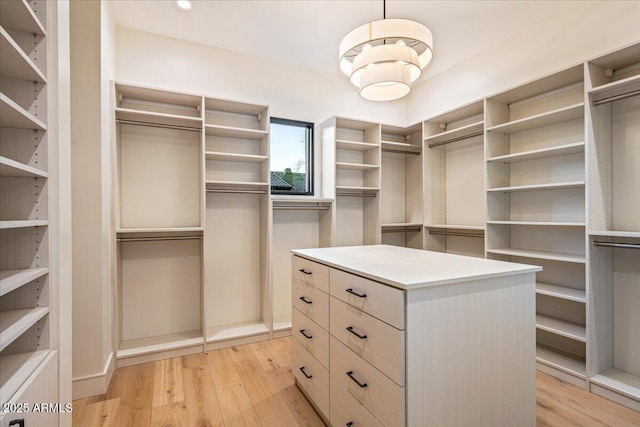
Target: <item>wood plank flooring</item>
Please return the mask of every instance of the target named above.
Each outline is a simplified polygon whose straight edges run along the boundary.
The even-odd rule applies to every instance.
[[[73,425],[79,427],[171,427],[262,426],[266,427],[323,426],[322,422],[296,387],[291,372],[291,337],[219,350],[206,353],[117,369],[106,394],[73,401]],[[640,414],[542,373],[537,372],[537,426],[606,426],[625,427],[640,426]]]

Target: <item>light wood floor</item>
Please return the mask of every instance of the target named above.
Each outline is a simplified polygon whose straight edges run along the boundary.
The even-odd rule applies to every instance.
[[[295,386],[290,368],[291,337],[276,340],[118,369],[115,373],[106,394],[73,401],[73,425],[79,427],[110,426],[127,427],[144,427],[283,426],[323,426],[322,422]],[[640,414],[539,372],[537,376],[537,426],[608,426],[625,427],[640,426]]]

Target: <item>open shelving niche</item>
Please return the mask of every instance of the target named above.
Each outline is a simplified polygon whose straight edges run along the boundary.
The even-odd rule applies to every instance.
[[[378,244],[382,242],[380,221],[381,211],[380,189],[381,181],[381,124],[339,117],[334,117],[321,124],[323,167],[323,197],[335,200],[332,236],[334,246],[344,246]]]
[[[204,245],[204,322],[207,351],[235,344],[269,339],[273,325],[271,279],[271,227],[272,217],[270,192],[269,143],[269,126],[270,118],[268,106],[205,97],[205,114],[204,157],[206,161],[206,217]]]
[[[480,257],[484,257],[485,201],[484,180],[484,134],[483,101],[477,101],[423,122],[424,191],[425,233],[424,247],[429,250]]]
[[[51,328],[56,320],[55,312],[50,311],[51,303],[49,268],[49,190],[48,179],[50,142],[47,130],[49,102],[47,84],[47,33],[45,27],[47,20],[47,2],[28,3],[24,1],[3,2],[0,6],[0,121],[0,242],[0,357],[0,404],[18,400],[17,392],[26,384],[33,383],[45,361],[52,362],[56,346]],[[48,384],[54,389],[57,397],[57,384]]]
[[[117,280],[118,338],[117,365],[121,366],[203,351],[204,342],[202,320],[203,199],[204,189],[202,120],[203,100],[200,96],[114,82],[112,102],[115,106],[115,128],[117,168],[115,189],[117,256]]]
[[[382,243],[411,248],[422,249],[424,242],[422,187],[423,182],[422,139],[422,124],[418,124],[405,128],[381,124],[381,221]]]
[[[588,366],[591,391],[640,412],[640,345],[638,308],[640,303],[640,197],[640,98],[640,43],[587,62],[587,113],[589,190],[588,194],[589,214],[588,222],[589,238],[588,252],[590,261],[589,290],[590,307],[589,350],[590,361]]]
[[[586,312],[585,189],[584,81],[583,65],[581,64],[485,99],[485,145],[487,196],[487,228],[486,251],[489,258],[541,265],[544,271],[537,273],[536,295],[537,365],[539,369],[583,388],[587,387],[586,358]]]

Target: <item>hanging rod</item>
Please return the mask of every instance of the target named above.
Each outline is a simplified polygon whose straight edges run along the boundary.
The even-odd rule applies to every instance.
[[[455,232],[441,231],[429,230],[429,234],[440,235],[450,236],[469,237],[484,238],[484,234],[474,233]]]
[[[404,228],[400,228],[386,229],[382,229],[381,233],[396,233],[401,232],[420,231],[420,228],[412,227],[408,227]]]
[[[629,92],[601,99],[601,100],[594,101],[592,102],[593,106],[597,106],[603,104],[612,102],[640,95],[640,90],[636,90]]]
[[[340,192],[336,193],[336,196],[355,197],[376,197],[377,195],[378,194],[366,193],[359,193],[343,192]]]
[[[117,241],[122,242],[133,242],[156,241],[162,241],[185,240],[198,240],[202,239],[202,235],[195,235],[193,236],[170,236],[162,237],[164,236],[152,237],[140,237],[122,238],[118,238]]]
[[[208,193],[222,193],[243,194],[267,194],[267,190],[252,190],[230,189],[206,189],[207,194]]]
[[[274,205],[273,208],[275,210],[328,210],[331,208],[328,206],[278,206]]]
[[[622,243],[608,242],[594,241],[594,246],[621,248],[640,249],[640,244],[636,243]]]
[[[197,132],[201,132],[201,128],[195,128],[183,126],[173,125],[168,125],[152,123],[139,121],[125,120],[121,119],[117,119],[116,122],[121,124],[125,124],[139,126],[152,127],[181,130]]]
[[[420,155],[420,152],[410,151],[406,151],[394,149],[384,149],[383,147],[382,152],[394,153],[405,154],[416,155]]]
[[[432,148],[443,145],[463,140],[483,135],[485,133],[481,131],[475,133],[458,137],[443,141],[435,143],[430,144],[429,143],[428,148]]]

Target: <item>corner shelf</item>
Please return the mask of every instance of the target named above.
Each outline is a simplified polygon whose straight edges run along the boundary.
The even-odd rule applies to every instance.
[[[585,290],[572,288],[544,283],[538,282],[536,284],[536,293],[538,294],[545,295],[562,299],[582,303],[586,303],[586,295]]]
[[[0,230],[5,229],[26,228],[33,227],[48,226],[48,220],[10,220],[8,221],[0,221]]]
[[[531,191],[546,190],[565,189],[585,187],[585,181],[575,181],[573,182],[554,183],[546,184],[537,184],[529,185],[515,186],[492,188],[487,189],[487,192],[512,192]]]
[[[547,316],[536,314],[536,328],[543,330],[581,342],[586,342],[586,327],[584,326]]]
[[[223,152],[218,152],[207,151],[205,154],[206,160],[225,161],[240,162],[261,163],[268,160],[268,156],[264,155],[259,155],[239,154]]]
[[[586,366],[585,362],[573,358],[541,346],[536,346],[536,358],[537,362],[550,366],[564,372],[586,380]]]
[[[336,162],[335,164],[337,169],[360,170],[367,171],[365,170],[370,170],[379,169],[380,167],[379,165],[369,164],[350,163],[342,162]]]
[[[234,127],[218,125],[206,124],[205,127],[205,133],[209,136],[216,136],[234,138],[240,139],[259,140],[268,135],[268,131],[262,130]]]
[[[498,132],[508,134],[520,132],[537,128],[551,125],[581,118],[584,116],[584,102],[543,113],[517,120],[494,126],[487,129],[488,132]]]
[[[26,129],[46,131],[47,127],[44,123],[24,109],[12,100],[2,93],[0,93],[0,126],[2,127]]]
[[[119,107],[115,109],[116,115],[116,120],[132,121],[135,122],[169,126],[180,126],[192,129],[200,129],[202,126],[202,119],[198,117],[194,117],[171,114],[146,111]]]
[[[337,149],[357,151],[366,151],[377,148],[380,146],[377,144],[361,142],[354,141],[342,140],[336,139],[336,147]]]
[[[50,350],[39,350],[37,351],[15,354],[4,356],[0,356],[0,395],[4,401],[9,401],[27,379],[46,358],[50,354]]]
[[[2,27],[15,30],[42,36],[46,36],[46,32],[43,26],[31,8],[25,0],[20,0],[16,1],[4,1],[0,2],[0,24]]]
[[[487,159],[487,162],[498,162],[509,163],[525,161],[553,157],[582,153],[584,152],[585,142],[578,142],[576,143],[565,144],[553,147],[522,152],[498,156]]]
[[[29,268],[25,269],[14,269],[0,270],[0,296],[4,295],[45,275],[48,273],[48,268]]]
[[[488,249],[487,252],[495,254],[504,255],[547,260],[567,262],[582,264],[586,264],[586,258],[582,255],[567,254],[552,252],[538,251],[506,248],[504,249]]]
[[[0,64],[0,77],[33,81],[42,83],[46,83],[46,77],[34,63],[23,51],[10,35],[6,32],[4,28],[0,27],[0,50],[4,57]]]
[[[34,167],[30,166],[24,164],[2,156],[0,156],[0,176],[9,177],[23,177],[44,178],[48,178],[48,173]]]
[[[36,308],[31,308],[14,310],[0,311],[0,351],[4,350],[9,345],[32,326],[49,313],[49,307],[38,307]]]

